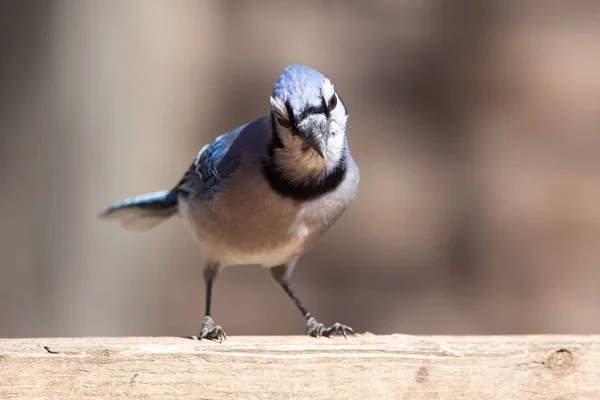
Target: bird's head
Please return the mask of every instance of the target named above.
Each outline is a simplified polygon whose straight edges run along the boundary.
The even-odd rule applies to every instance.
[[[274,86],[272,95],[270,99],[273,128],[284,146],[291,146],[305,153],[317,153],[324,164],[334,164],[339,160],[344,150],[347,112],[343,102],[335,90],[333,85],[328,78],[314,69],[301,65],[291,65],[285,69]]]

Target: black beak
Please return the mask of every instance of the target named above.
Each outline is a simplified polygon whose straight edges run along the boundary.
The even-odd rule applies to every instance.
[[[304,132],[302,132],[302,136],[305,142],[311,146],[319,155],[322,159],[327,151],[328,132],[328,128],[326,124],[311,124],[312,126]]]
[[[326,136],[322,135],[324,136],[311,135],[311,136],[305,138],[306,143],[309,144],[323,159],[327,149],[327,140]]]

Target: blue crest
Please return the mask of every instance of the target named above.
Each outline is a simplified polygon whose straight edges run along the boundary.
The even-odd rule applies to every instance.
[[[273,96],[280,99],[285,103],[289,103],[290,107],[295,115],[299,115],[307,107],[320,107],[322,104],[322,94],[321,89],[326,77],[318,71],[309,67],[302,65],[290,65],[284,71],[274,86],[273,91]]]

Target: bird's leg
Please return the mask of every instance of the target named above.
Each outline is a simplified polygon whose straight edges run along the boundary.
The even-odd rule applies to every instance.
[[[207,262],[204,269],[204,278],[206,286],[205,317],[204,315],[203,323],[197,339],[201,340],[204,338],[212,340],[219,340],[221,343],[223,339],[226,339],[226,335],[222,328],[218,325],[215,325],[210,315],[211,311],[211,303],[213,283],[218,273],[219,264],[214,262]]]
[[[307,334],[313,337],[320,337],[322,336],[329,337],[334,334],[342,334],[346,339],[348,334],[354,335],[353,329],[348,326],[338,323],[333,324],[331,327],[326,327],[311,315],[291,288],[289,282],[289,277],[293,268],[293,264],[286,264],[271,268],[271,273],[273,277],[286,292],[300,311],[307,322]]]

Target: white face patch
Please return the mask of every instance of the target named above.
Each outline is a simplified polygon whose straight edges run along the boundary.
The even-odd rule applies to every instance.
[[[334,95],[335,91],[334,85],[331,83],[329,79],[325,79],[322,86],[322,90],[323,98],[324,96],[326,102],[328,102],[330,98]]]
[[[281,99],[277,98],[275,98],[271,96],[270,99],[271,110],[275,115],[278,118],[289,119],[287,109],[284,103]]]

